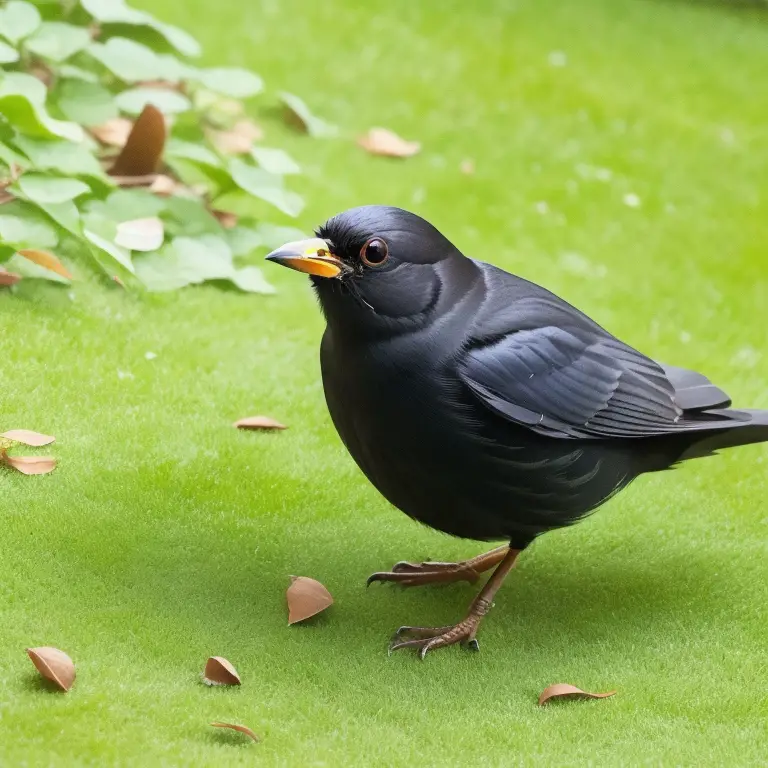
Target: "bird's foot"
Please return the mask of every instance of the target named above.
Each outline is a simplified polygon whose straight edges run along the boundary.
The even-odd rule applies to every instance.
[[[393,637],[389,647],[389,652],[406,648],[412,648],[417,650],[420,658],[424,658],[429,651],[458,643],[470,650],[479,650],[479,645],[475,637],[481,621],[484,614],[472,612],[464,620],[452,626],[436,627],[412,627],[408,626],[400,627]]]
[[[399,583],[403,586],[419,586],[428,584],[451,583],[462,581],[473,583],[479,579],[479,573],[467,562],[454,563],[427,561],[420,563],[413,563],[401,561],[394,565],[390,571],[378,572],[371,575],[367,581],[367,586],[376,581]]]
[[[395,564],[390,571],[373,573],[367,580],[367,586],[376,581],[381,581],[398,583],[404,586],[416,586],[441,583],[445,584],[463,581],[474,583],[479,579],[480,574],[494,567],[503,560],[509,550],[508,545],[504,545],[465,561],[459,562],[444,562],[428,561],[420,563],[413,563],[402,561]]]

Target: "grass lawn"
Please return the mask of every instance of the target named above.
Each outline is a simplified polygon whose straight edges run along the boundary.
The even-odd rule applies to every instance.
[[[0,472],[0,765],[368,766],[549,765],[765,765],[768,447],[747,447],[638,482],[581,525],[543,537],[521,560],[480,633],[481,654],[443,649],[422,662],[405,653],[386,655],[388,635],[400,624],[447,623],[460,618],[475,590],[467,585],[408,591],[364,587],[365,576],[401,558],[467,558],[482,547],[422,528],[386,505],[342,449],[325,409],[317,363],[322,320],[303,277],[282,269],[268,271],[281,293],[264,299],[206,287],[142,300],[96,285],[84,265],[73,264],[81,279],[71,291],[30,282],[0,296],[0,427],[37,429],[57,436],[58,470],[45,478]],[[768,408],[768,90],[768,15],[713,3],[652,0],[504,1],[337,0],[325,3],[164,0],[150,5],[159,16],[186,26],[202,40],[210,63],[251,65],[276,89],[295,91],[349,135],[379,124],[424,142],[424,153],[404,163],[367,157],[349,140],[315,141],[287,134],[286,145],[307,168],[305,228],[351,205],[374,202],[402,205],[428,217],[465,251],[547,285],[656,358],[707,372],[742,405]],[[311,625],[287,627],[283,595],[290,574],[312,575],[330,587],[337,604]],[[41,686],[23,648],[51,644],[69,651],[79,668],[75,688],[64,696]],[[613,699],[537,708],[536,695],[553,681],[619,692]],[[212,653],[229,657],[245,680],[239,689],[204,689],[198,674]],[[291,424],[288,432],[272,435],[237,433],[231,421],[260,411]],[[263,744],[247,744],[207,726],[212,719],[244,722],[263,736]],[[477,165],[474,176],[458,171],[466,157]]]

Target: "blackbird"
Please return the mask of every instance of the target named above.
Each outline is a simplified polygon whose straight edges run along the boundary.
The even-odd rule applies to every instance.
[[[445,627],[401,627],[389,648],[416,648],[423,658],[428,651],[459,642],[477,649],[476,632],[495,594],[522,551],[540,534],[579,521],[643,473],[665,470],[685,460],[707,456],[727,447],[768,441],[768,411],[731,409],[729,396],[700,373],[655,362],[610,334],[586,315],[542,287],[463,254],[431,224],[416,215],[396,207],[363,206],[338,214],[317,230],[317,238],[287,244],[267,256],[268,260],[309,274],[327,322],[320,355],[325,397],[334,424],[348,451],[371,482],[395,507],[428,526],[458,537],[508,543],[464,562],[398,562],[390,571],[374,573],[368,581],[388,581],[410,586],[478,579],[480,573],[495,569],[461,621]]]

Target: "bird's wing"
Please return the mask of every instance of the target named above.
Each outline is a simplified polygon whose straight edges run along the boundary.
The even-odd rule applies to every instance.
[[[705,427],[698,419],[693,423],[685,409],[715,408],[727,404],[727,395],[699,374],[660,365],[609,334],[587,317],[553,295],[543,293],[518,299],[511,308],[496,314],[471,334],[459,361],[459,372],[462,379],[484,404],[502,416],[542,434],[565,438],[636,438],[672,433]]]

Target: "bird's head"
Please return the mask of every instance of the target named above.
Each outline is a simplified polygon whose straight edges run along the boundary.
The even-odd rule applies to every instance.
[[[430,315],[439,309],[463,283],[462,277],[470,272],[472,263],[434,227],[419,216],[398,208],[372,205],[350,209],[332,218],[317,230],[317,237],[287,244],[268,255],[268,260],[309,274],[331,327],[363,332],[397,332],[428,321]],[[458,277],[448,281],[449,274]]]

